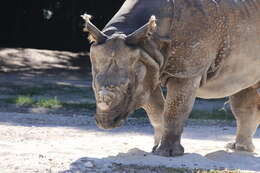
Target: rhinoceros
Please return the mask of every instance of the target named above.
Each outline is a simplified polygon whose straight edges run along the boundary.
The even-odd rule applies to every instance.
[[[92,65],[93,87],[95,94],[97,106],[96,115],[96,124],[103,129],[110,129],[121,126],[128,116],[137,109],[142,108],[147,112],[150,121],[154,129],[154,146],[152,150],[156,155],[169,156],[183,155],[184,151],[181,141],[184,123],[191,111],[196,97],[207,99],[229,97],[232,111],[236,119],[237,125],[236,140],[226,146],[234,150],[254,151],[252,138],[260,122],[260,99],[258,91],[260,84],[260,0],[127,0],[102,31],[90,22],[90,16],[86,14],[82,16],[85,20],[85,26],[84,30],[89,32],[89,38],[92,43],[90,50],[90,57]],[[167,88],[166,97],[162,92],[162,86]]]

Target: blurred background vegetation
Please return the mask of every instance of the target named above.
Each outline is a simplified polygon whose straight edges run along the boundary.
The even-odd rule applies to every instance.
[[[82,33],[83,23],[80,17],[80,15],[86,12],[94,16],[93,23],[101,29],[102,29],[109,20],[116,12],[125,0],[49,0],[10,0],[2,2],[0,11],[1,17],[0,38],[0,47],[14,47],[27,48],[25,47],[35,48],[57,50],[75,51],[76,52],[85,50],[89,48],[89,44],[86,38],[86,33]]]

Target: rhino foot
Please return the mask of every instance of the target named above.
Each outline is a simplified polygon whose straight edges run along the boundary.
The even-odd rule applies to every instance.
[[[184,149],[180,144],[177,144],[173,145],[164,145],[154,146],[153,149],[153,153],[156,155],[168,157],[175,156],[179,156],[184,154]]]
[[[239,151],[243,151],[252,152],[256,149],[255,148],[253,144],[242,144],[235,142],[231,142],[233,143],[228,143],[226,146],[226,148],[233,150]]]

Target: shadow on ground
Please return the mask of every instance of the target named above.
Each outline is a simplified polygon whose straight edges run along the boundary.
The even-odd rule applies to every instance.
[[[54,71],[59,69],[70,70],[90,70],[90,62],[88,57],[88,53],[77,53],[62,51],[55,51],[35,49],[13,48],[5,48],[0,50],[0,72],[23,72],[36,70],[40,70],[44,73],[44,70]]]
[[[116,156],[112,156],[100,159],[94,158],[84,157],[79,159],[70,164],[70,169],[60,173],[81,172],[86,172],[95,171],[100,172],[104,171],[111,172],[148,172],[162,172],[166,173],[174,171],[177,172],[188,172],[192,169],[216,169],[221,170],[225,169],[236,170],[238,169],[243,170],[256,171],[260,171],[260,157],[255,157],[254,154],[250,154],[245,152],[229,152],[221,150],[215,152],[209,153],[204,156],[194,153],[187,153],[182,156],[178,157],[170,157],[170,158],[158,156],[143,151],[136,148],[130,150],[126,153],[121,153]]]
[[[88,53],[83,52],[81,53],[75,53],[63,51],[56,51],[33,49],[26,49],[20,48],[14,49],[6,48],[0,50],[0,77],[2,83],[8,82],[12,82],[14,84],[19,83],[24,83],[28,82],[33,84],[42,83],[51,83],[53,78],[53,82],[62,82],[65,78],[67,81],[71,80],[72,82],[76,80],[81,79],[89,80],[90,76],[91,67]]]

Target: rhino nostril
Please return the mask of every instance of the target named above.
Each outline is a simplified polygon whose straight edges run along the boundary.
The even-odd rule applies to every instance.
[[[102,102],[98,102],[97,105],[101,110],[105,111],[109,110],[109,108],[111,104],[110,103]]]
[[[98,92],[98,101],[103,102],[107,102],[105,103],[112,102],[112,100],[116,97],[115,93],[112,92],[104,88],[103,88],[99,91]]]

